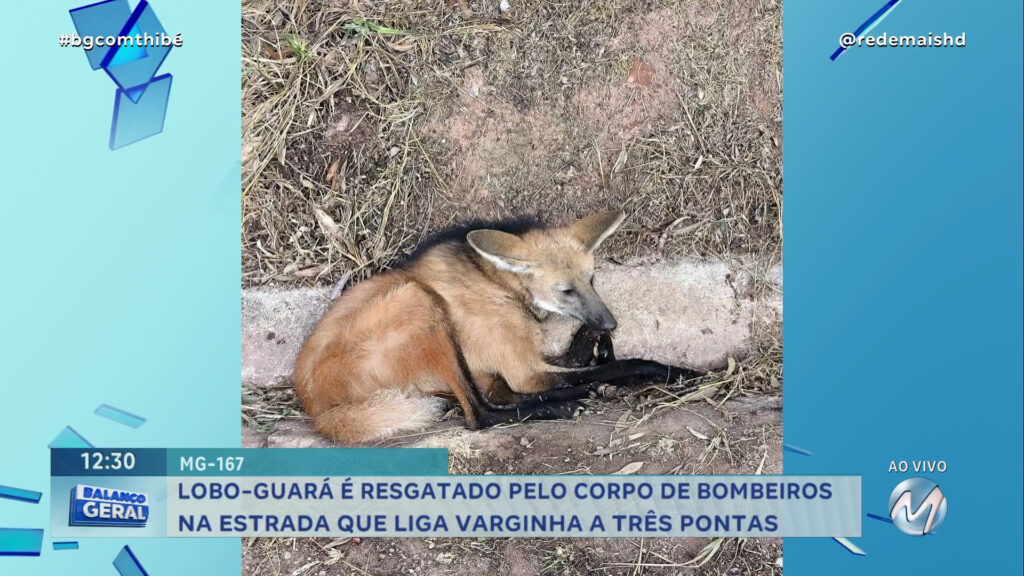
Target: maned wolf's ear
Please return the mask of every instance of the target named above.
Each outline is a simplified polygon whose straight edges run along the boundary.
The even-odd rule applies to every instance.
[[[488,261],[495,265],[498,269],[520,274],[532,272],[532,264],[521,257],[521,239],[515,235],[495,230],[483,229],[470,231],[467,236],[468,244]]]
[[[595,251],[603,241],[617,230],[625,218],[625,214],[620,210],[616,210],[589,216],[575,222],[571,227],[571,232],[583,245],[588,251]]]

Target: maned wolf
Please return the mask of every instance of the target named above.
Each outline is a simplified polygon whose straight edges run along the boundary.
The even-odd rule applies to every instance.
[[[319,433],[343,444],[365,443],[404,431],[422,428],[440,417],[441,397],[453,398],[460,403],[468,426],[473,429],[525,419],[571,418],[578,407],[577,401],[602,383],[631,385],[695,377],[701,373],[645,360],[614,360],[610,334],[617,322],[593,287],[594,251],[624,220],[622,211],[592,215],[565,227],[555,228],[524,221],[497,223],[453,229],[420,247],[403,265],[365,281],[344,292],[317,325],[298,356],[293,377],[297,394]],[[570,316],[584,323],[563,357],[547,360],[540,351],[540,323],[551,313]]]

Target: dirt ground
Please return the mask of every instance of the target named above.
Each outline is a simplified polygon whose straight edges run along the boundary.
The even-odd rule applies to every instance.
[[[553,223],[611,207],[626,209],[628,222],[603,250],[617,261],[640,256],[727,256],[753,252],[777,263],[781,258],[781,3],[776,0],[646,1],[610,0],[512,2],[503,14],[497,1],[301,0],[246,0],[243,4],[243,285],[328,282],[353,274],[360,278],[396,261],[427,233],[458,220],[531,213]]]
[[[694,258],[755,262],[764,270],[782,263],[781,0],[508,0],[506,10],[498,0],[242,0],[243,218],[241,224],[243,288],[354,283],[395,263],[425,235],[459,220],[529,214],[557,224],[600,209],[625,208],[628,221],[602,249],[604,259],[631,263]],[[437,431],[395,442],[442,445],[450,449],[452,473],[609,473],[641,461],[640,473],[781,472],[781,325],[756,332],[750,354],[707,378],[707,393],[681,400],[672,389],[612,394],[590,401],[589,412],[575,421],[466,433],[456,412]],[[246,574],[591,574],[780,574],[781,541],[748,539],[363,539],[250,539],[243,544]],[[285,446],[311,442],[287,382],[245,390],[245,445]]]
[[[629,395],[616,391],[608,394],[618,401],[603,397],[588,402],[586,412],[572,422],[538,422],[512,425],[478,432],[466,430],[457,416],[453,416],[436,429],[383,443],[387,446],[448,447],[450,472],[454,474],[528,474],[532,473],[603,474],[621,473],[664,474],[782,473],[781,395],[745,396],[725,403],[701,402],[680,406],[667,403],[657,393]],[[264,574],[526,574],[770,574],[781,573],[781,542],[776,539],[508,539],[406,539],[364,538],[357,542],[345,539],[248,539],[243,548],[245,573]],[[279,422],[268,435],[248,428],[242,443],[249,447],[329,447],[329,443],[311,433],[308,423],[300,419]]]

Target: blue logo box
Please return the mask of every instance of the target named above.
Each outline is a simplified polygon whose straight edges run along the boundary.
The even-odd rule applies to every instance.
[[[149,516],[149,499],[146,493],[77,484],[71,492],[71,500],[69,526],[145,527]]]

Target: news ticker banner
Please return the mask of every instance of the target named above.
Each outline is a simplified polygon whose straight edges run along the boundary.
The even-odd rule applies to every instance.
[[[55,537],[337,537],[341,536],[476,537],[665,537],[858,537],[861,532],[861,485],[860,476],[634,476],[614,475],[514,476],[448,476],[446,449],[53,449],[51,453],[52,531]]]

